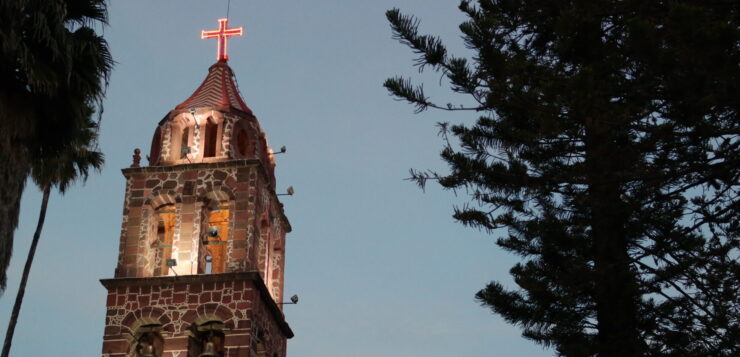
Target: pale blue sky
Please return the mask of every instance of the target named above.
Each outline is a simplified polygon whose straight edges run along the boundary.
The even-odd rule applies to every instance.
[[[443,104],[454,100],[435,74],[420,74],[412,66],[413,54],[393,39],[383,12],[395,6],[422,18],[422,31],[441,35],[455,53],[465,53],[457,26],[463,19],[454,0],[333,0],[299,1],[233,0],[230,12],[230,25],[245,27],[245,36],[229,41],[230,64],[236,74],[242,96],[257,116],[273,147],[287,146],[289,153],[277,157],[278,189],[294,186],[297,195],[282,199],[294,229],[287,242],[286,296],[300,295],[300,304],[285,307],[286,317],[297,336],[288,342],[289,357],[364,356],[414,357],[483,356],[538,357],[554,354],[520,337],[520,331],[478,305],[472,296],[490,280],[510,281],[507,271],[516,260],[495,246],[494,237],[456,224],[451,217],[452,206],[465,201],[464,193],[443,192],[432,184],[425,193],[406,180],[409,168],[445,168],[437,155],[442,143],[436,135],[436,121],[474,121],[474,114],[425,113],[414,116],[412,106],[391,99],[381,85],[385,78],[399,74],[427,80],[425,89]],[[11,356],[100,356],[105,307],[105,290],[97,280],[112,277],[116,261],[124,185],[119,169],[130,165],[134,147],[147,152],[156,123],[176,105],[185,100],[200,83],[215,60],[215,40],[199,40],[200,29],[213,29],[226,11],[226,1],[111,1],[109,26],[104,30],[116,62],[103,115],[101,145],[107,160],[103,173],[70,190],[66,196],[53,195],[17,331]],[[24,196],[7,292],[0,299],[0,329],[3,335],[38,212],[40,193],[30,185]]]

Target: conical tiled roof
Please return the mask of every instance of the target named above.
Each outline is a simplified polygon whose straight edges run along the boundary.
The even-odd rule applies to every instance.
[[[202,83],[190,97],[185,101],[177,106],[176,109],[180,109],[206,107],[220,107],[229,106],[252,115],[252,112],[242,99],[235,84],[233,72],[224,59],[209,67],[209,73]]]

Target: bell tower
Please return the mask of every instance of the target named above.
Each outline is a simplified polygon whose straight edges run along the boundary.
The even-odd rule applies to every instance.
[[[126,184],[118,260],[114,278],[100,280],[108,291],[106,320],[102,354],[106,357],[285,357],[287,339],[294,336],[282,313],[285,243],[285,236],[291,229],[275,190],[274,157],[258,121],[239,93],[226,54],[228,36],[242,35],[242,28],[228,28],[228,19],[220,19],[219,30],[202,32],[202,38],[218,38],[218,56],[202,83],[189,98],[174,108],[156,125],[146,167],[142,165],[140,149],[136,149],[132,166],[122,170]]]

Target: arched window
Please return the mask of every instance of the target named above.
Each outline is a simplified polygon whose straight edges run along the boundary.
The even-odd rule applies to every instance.
[[[190,151],[190,144],[189,146],[190,138],[190,127],[186,127],[182,130],[181,139],[181,140],[178,154],[180,159],[184,159]]]
[[[183,116],[179,116],[170,123],[170,132],[169,153],[168,160],[178,160],[185,159],[190,150],[194,129],[188,119]]]
[[[264,163],[266,164],[269,162],[268,157],[268,149],[267,142],[263,133],[260,139],[260,156]]]
[[[258,331],[256,335],[256,339],[253,340],[252,349],[253,354],[257,357],[269,357],[268,352],[265,343],[266,337],[263,331]]]
[[[161,151],[161,129],[158,127],[156,130],[152,139],[150,154],[148,161],[150,165],[155,165],[159,162],[159,158]]]
[[[207,220],[207,226],[203,243],[205,258],[205,265],[201,272],[207,274],[223,273],[226,269],[227,257],[227,247],[229,234],[230,206],[228,203],[216,204],[209,210]]]
[[[224,350],[224,333],[223,335],[224,324],[219,321],[210,321],[199,325],[194,324],[191,328],[191,336],[188,343],[188,352],[187,357],[198,357],[207,352],[211,355],[221,357],[225,356]]]
[[[154,253],[153,269],[152,276],[168,275],[169,267],[166,260],[171,259],[176,211],[174,204],[165,204],[156,209],[152,218],[152,222],[150,246]]]
[[[249,145],[248,135],[245,129],[241,128],[243,129],[240,129],[237,135],[237,140],[236,140],[238,151],[242,158],[247,158],[250,153],[248,145]]]
[[[266,349],[264,345],[261,341],[259,341],[255,343],[254,353],[255,352],[255,357],[267,357],[267,354]]]
[[[160,333],[162,326],[158,324],[152,324],[150,325],[146,325],[139,327],[134,335],[135,341],[131,355],[135,357],[163,357],[164,341]]]
[[[205,129],[205,136],[204,157],[216,157],[217,148],[218,130],[218,125],[210,120],[208,120]]]
[[[262,278],[267,286],[271,286],[269,282],[270,276],[270,227],[268,222],[266,218],[263,218],[260,224],[259,239],[258,248],[259,246],[258,257],[258,267],[262,274]]]

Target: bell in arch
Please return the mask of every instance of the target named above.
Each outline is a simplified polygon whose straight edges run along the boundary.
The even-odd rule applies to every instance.
[[[205,350],[201,355],[200,353],[199,357],[220,357],[218,356],[220,355],[215,352],[215,347],[213,342],[207,342],[205,346]]]

